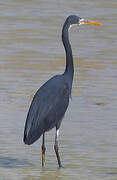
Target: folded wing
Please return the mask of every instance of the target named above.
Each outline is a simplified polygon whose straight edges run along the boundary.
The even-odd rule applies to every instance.
[[[60,124],[63,117],[65,113],[69,103],[69,94],[70,96],[69,90],[69,86],[62,75],[57,75],[59,76],[55,76],[44,84],[37,92],[34,97],[29,110],[26,121],[24,133],[24,142],[27,144],[31,144],[35,142],[44,132],[49,130],[56,126],[58,124]]]

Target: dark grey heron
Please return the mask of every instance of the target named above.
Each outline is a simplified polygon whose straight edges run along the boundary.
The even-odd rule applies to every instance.
[[[66,20],[63,26],[62,33],[62,41],[65,49],[66,55],[66,67],[64,73],[60,75],[57,75],[48,80],[45,84],[41,86],[39,90],[35,94],[30,107],[29,110],[26,121],[24,132],[24,143],[30,145],[40,138],[41,134],[43,136],[42,141],[42,166],[45,167],[45,132],[50,130],[55,127],[56,127],[55,143],[54,147],[59,167],[62,167],[58,150],[58,145],[59,129],[63,118],[68,106],[72,88],[72,84],[74,73],[74,69],[72,51],[71,46],[69,40],[69,36],[68,32],[69,28],[73,25],[92,24],[98,25],[102,25],[103,24],[92,21],[84,20],[84,19],[74,15],[70,15]]]

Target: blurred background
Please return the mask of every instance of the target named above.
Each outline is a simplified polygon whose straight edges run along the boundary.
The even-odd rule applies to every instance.
[[[0,179],[13,180],[17,180],[21,179],[30,180],[36,179],[43,180],[83,180],[87,179],[92,180],[106,179],[113,180],[117,179],[117,57],[117,1],[113,0],[103,0],[99,1],[95,0],[84,0],[80,1],[76,0],[32,0],[1,0],[0,3]],[[30,104],[35,93],[40,86],[51,77],[57,74],[63,73],[65,65],[65,54],[61,39],[61,32],[63,24],[67,16],[72,14],[77,15],[88,19],[98,21],[104,24],[100,27],[88,25],[77,27],[73,27],[70,32],[70,41],[72,46],[74,58],[75,72],[73,87],[72,98],[70,105],[64,118],[60,131],[60,152],[61,158],[64,168],[59,171],[53,147],[55,135],[55,128],[46,134],[46,167],[44,171],[41,167],[41,139],[31,146],[25,146],[22,139],[25,121]]]

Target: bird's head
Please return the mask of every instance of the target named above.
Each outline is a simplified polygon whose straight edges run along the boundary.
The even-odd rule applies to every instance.
[[[102,24],[94,21],[86,20],[78,16],[72,15],[68,17],[66,21],[69,25],[71,27],[74,25],[78,25],[89,24],[101,26]]]

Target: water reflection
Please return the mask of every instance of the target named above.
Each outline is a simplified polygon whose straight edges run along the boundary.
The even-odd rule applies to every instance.
[[[16,158],[6,157],[1,156],[0,159],[0,167],[3,168],[20,168],[24,166],[28,166],[26,167],[31,166],[32,166],[32,164],[26,160],[24,160],[20,158],[21,159]]]

